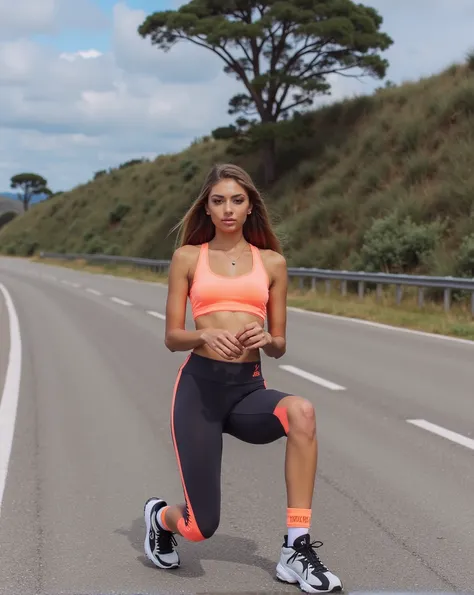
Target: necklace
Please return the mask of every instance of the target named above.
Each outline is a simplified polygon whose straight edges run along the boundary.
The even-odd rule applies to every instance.
[[[237,261],[242,255],[245,251],[246,250],[246,246],[245,245],[243,249],[237,258],[231,258],[231,262],[232,266],[235,266]],[[229,257],[227,253],[225,251],[224,254],[228,257]]]

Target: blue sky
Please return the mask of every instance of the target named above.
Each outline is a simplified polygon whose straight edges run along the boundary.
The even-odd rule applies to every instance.
[[[81,27],[67,29],[54,35],[49,35],[39,34],[31,38],[42,44],[49,45],[62,51],[73,52],[84,45],[93,47],[100,51],[105,52],[110,47],[111,43],[113,16],[113,9],[117,2],[116,0],[98,0],[93,3],[97,6],[98,11],[102,16],[103,21],[98,25],[96,30],[92,29],[86,31]],[[140,9],[150,13],[161,10],[174,9],[173,2],[146,0],[128,0],[126,5],[133,9]]]
[[[53,191],[69,189],[92,178],[95,171],[117,165],[129,159],[179,151],[195,139],[232,120],[227,113],[227,100],[242,88],[240,84],[222,71],[222,64],[214,55],[189,44],[180,44],[168,53],[161,52],[139,37],[135,30],[146,15],[157,10],[177,8],[179,0],[0,0],[0,191],[8,191],[10,176],[22,171],[34,171],[46,177]],[[394,40],[394,44],[385,55],[391,63],[386,77],[396,83],[431,75],[462,59],[473,46],[474,0],[368,0],[364,2],[377,8],[384,18],[383,28]],[[331,98],[318,99],[315,104],[362,93],[371,93],[381,82],[368,79],[361,81],[334,77]]]

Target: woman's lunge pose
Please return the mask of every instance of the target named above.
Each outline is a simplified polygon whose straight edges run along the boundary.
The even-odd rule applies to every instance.
[[[271,227],[263,200],[246,172],[234,165],[219,165],[211,170],[198,197],[181,222],[180,247],[174,252],[170,266],[166,316],[165,345],[172,351],[191,351],[177,374],[171,409],[171,431],[184,493],[184,504],[170,505],[162,498],[154,497],[146,501],[144,513],[146,526],[145,551],[149,559],[160,568],[176,568],[180,563],[174,533],[195,542],[211,538],[220,522],[222,441],[224,432],[250,444],[267,444],[286,436],[285,476],[287,495],[287,533],[284,537],[276,573],[280,580],[298,584],[306,592],[329,592],[342,590],[341,580],[322,564],[309,537],[312,501],[318,454],[314,407],[307,399],[266,387],[260,360],[260,348],[269,357],[280,358],[286,351],[287,268],[279,243]],[[185,330],[186,303],[189,296],[196,330]],[[263,328],[267,318],[268,332]]]

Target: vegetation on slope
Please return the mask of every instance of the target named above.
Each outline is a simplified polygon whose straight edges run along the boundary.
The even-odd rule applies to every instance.
[[[374,94],[340,102],[278,124],[276,155],[278,176],[275,182],[264,190],[264,195],[285,244],[285,251],[290,265],[463,275],[474,276],[474,171],[471,154],[474,138],[474,59],[463,65],[454,65],[440,75],[395,87],[381,89]],[[261,186],[263,179],[257,156],[235,154],[231,142],[206,137],[181,153],[114,169],[81,186],[33,206],[29,212],[8,224],[0,233],[0,251],[11,254],[30,255],[39,250],[118,254],[160,258],[170,258],[176,237],[167,235],[198,193],[205,171],[217,161],[232,161],[246,167]]]

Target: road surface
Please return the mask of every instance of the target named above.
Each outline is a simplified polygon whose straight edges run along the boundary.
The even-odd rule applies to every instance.
[[[169,429],[169,410],[176,373],[186,353],[169,353],[163,345],[165,287],[13,259],[1,258],[0,267],[0,423],[7,429],[6,405],[17,413],[0,516],[0,595],[100,594],[299,593],[298,588],[274,581],[274,572],[285,527],[284,442],[254,447],[225,436],[224,448],[222,521],[213,539],[197,544],[179,540],[182,568],[168,573],[152,566],[143,554],[143,502],[153,494],[174,502],[183,500]],[[265,358],[264,371],[268,385],[309,398],[316,406],[320,452],[314,502],[312,537],[324,542],[320,556],[343,579],[346,592],[474,592],[474,346],[466,342],[440,339],[297,311],[289,311],[287,355],[278,361]],[[21,349],[21,381],[18,396],[12,388]],[[0,432],[0,452],[8,452],[8,430]],[[18,318],[20,334],[10,319],[7,295]],[[8,370],[10,388],[1,396]]]

